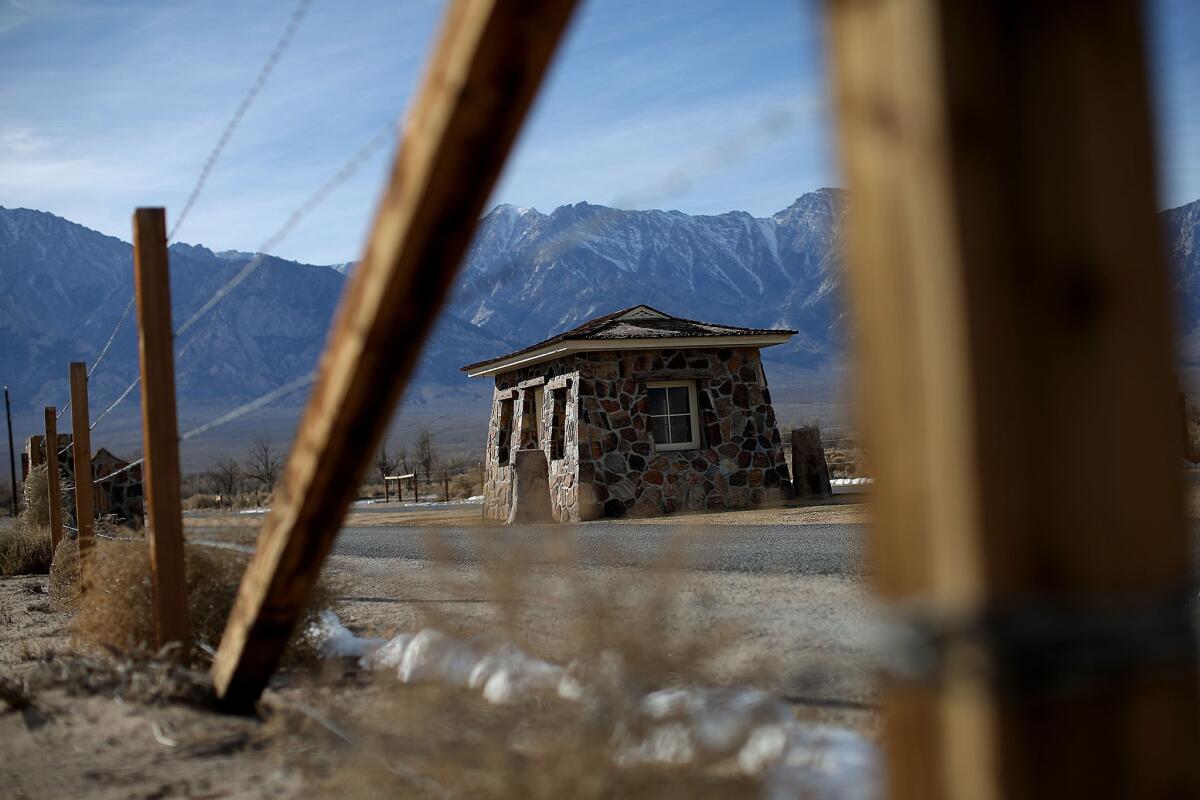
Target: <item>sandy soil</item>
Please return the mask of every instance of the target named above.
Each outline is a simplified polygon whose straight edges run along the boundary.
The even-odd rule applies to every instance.
[[[409,796],[556,797],[580,775],[557,775],[554,789],[537,789],[553,763],[567,765],[585,753],[577,711],[550,700],[517,709],[497,709],[467,691],[402,686],[364,674],[351,664],[336,661],[277,675],[253,718],[215,712],[205,672],[168,668],[150,659],[94,652],[71,639],[68,614],[50,610],[44,576],[0,578],[0,699],[0,759],[0,782],[4,796],[23,798],[226,797]],[[340,589],[335,609],[356,634],[385,636],[429,626],[460,636],[500,631],[535,655],[563,664],[607,647],[620,647],[645,671],[646,684],[755,685],[775,691],[791,702],[798,717],[849,726],[876,738],[879,726],[870,676],[869,605],[863,586],[852,578],[561,567],[521,563],[517,558],[482,568],[432,562],[334,556],[326,569]],[[743,796],[758,789],[718,772],[694,774],[641,774],[636,787],[612,788],[633,779],[624,771],[606,791],[611,796]],[[702,516],[705,525],[862,521],[861,505],[846,504]],[[349,524],[460,527],[481,524],[476,507],[412,512],[355,512]],[[262,515],[189,515],[188,537],[252,542]],[[591,761],[573,773],[604,769]],[[565,751],[549,761],[534,755]]]

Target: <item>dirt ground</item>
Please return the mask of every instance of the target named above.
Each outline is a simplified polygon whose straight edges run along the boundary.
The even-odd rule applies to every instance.
[[[647,768],[608,773],[609,760],[587,755],[602,752],[575,711],[553,698],[515,709],[492,707],[468,690],[407,686],[366,674],[347,661],[329,661],[277,674],[253,717],[232,716],[213,710],[206,672],[169,666],[147,656],[95,651],[72,639],[69,614],[51,610],[45,576],[0,578],[0,786],[13,798],[316,797],[338,792],[355,796],[472,797],[643,796],[754,796],[758,788],[720,768],[693,773]],[[870,613],[861,585],[849,577],[760,575],[636,569],[589,569],[508,561],[482,568],[432,562],[334,556],[326,568],[338,589],[334,610],[359,635],[387,636],[430,626],[459,637],[498,631],[533,654],[560,665],[613,646],[646,666],[645,685],[754,685],[782,694],[802,719],[835,723],[878,737],[867,644],[843,635],[848,612],[865,627]],[[703,516],[706,525],[863,521],[863,506],[842,500],[832,505]],[[374,510],[351,513],[348,525],[466,527],[482,524],[477,506],[391,513]],[[207,514],[187,517],[188,538],[251,542],[263,515]],[[546,766],[579,762],[560,773]]]

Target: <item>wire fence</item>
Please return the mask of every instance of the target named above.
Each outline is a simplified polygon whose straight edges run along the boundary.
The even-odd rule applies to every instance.
[[[299,0],[280,37],[259,70],[254,80],[244,94],[241,101],[226,124],[204,163],[181,211],[167,236],[168,242],[172,241],[195,205],[220,157],[229,143],[235,131],[265,86],[276,65],[288,48],[311,5],[312,0]],[[105,344],[87,372],[89,379],[108,353],[134,306],[135,298],[131,296]],[[56,418],[60,419],[71,405],[69,398],[59,411]],[[128,394],[128,389],[122,397]]]

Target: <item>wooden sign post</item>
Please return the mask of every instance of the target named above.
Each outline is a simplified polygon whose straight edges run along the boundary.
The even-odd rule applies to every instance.
[[[56,552],[62,536],[62,508],[60,490],[60,471],[58,458],[57,411],[53,406],[44,408],[45,428],[45,445],[47,476],[47,497],[49,522],[52,550]]]
[[[1086,2],[915,0],[900,2],[831,0],[831,44],[846,177],[852,200],[849,275],[866,443],[874,471],[872,551],[875,588],[893,604],[906,632],[883,690],[891,796],[897,798],[1196,797],[1200,786],[1200,733],[1189,533],[1185,519],[1166,269],[1159,227],[1141,4],[1132,0]]]
[[[278,661],[378,443],[452,283],[481,214],[575,4],[573,0],[457,0],[451,4],[421,90],[408,119],[389,186],[379,207],[366,252],[346,287],[276,500],[269,512],[212,668],[216,691],[231,708],[242,708],[256,701]]]
[[[170,641],[182,644],[181,658],[186,660],[190,643],[180,490],[180,475],[172,325],[170,304],[169,273],[165,211],[160,208],[140,208],[133,215],[133,229],[135,288],[138,323],[144,453],[144,482],[145,506],[155,602],[157,643],[160,648]]]
[[[83,362],[72,362],[69,367],[72,413],[72,450],[75,480],[75,500],[80,570],[80,591],[86,590],[87,563],[93,543],[94,519],[93,484],[92,480],[87,365]]]

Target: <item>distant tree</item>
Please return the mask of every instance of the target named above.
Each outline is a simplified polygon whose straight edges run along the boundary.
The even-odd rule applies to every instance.
[[[428,426],[421,426],[418,431],[416,443],[416,454],[417,464],[425,475],[427,486],[432,485],[432,473],[438,461],[438,456],[433,435]]]
[[[407,474],[411,472],[409,460],[408,445],[402,440],[397,442],[393,451],[393,455],[397,464],[396,468],[403,474]]]
[[[209,471],[208,475],[221,499],[221,504],[227,507],[233,507],[235,496],[240,492],[242,477],[242,470],[237,461],[232,459],[222,459]]]
[[[389,496],[389,487],[387,478],[396,474],[396,469],[399,463],[397,458],[389,448],[389,437],[385,435],[375,456],[374,466],[380,481],[384,484],[385,492],[385,498]]]
[[[283,468],[283,456],[274,447],[270,437],[260,436],[254,439],[249,450],[245,474],[260,484],[269,496],[277,484]]]

